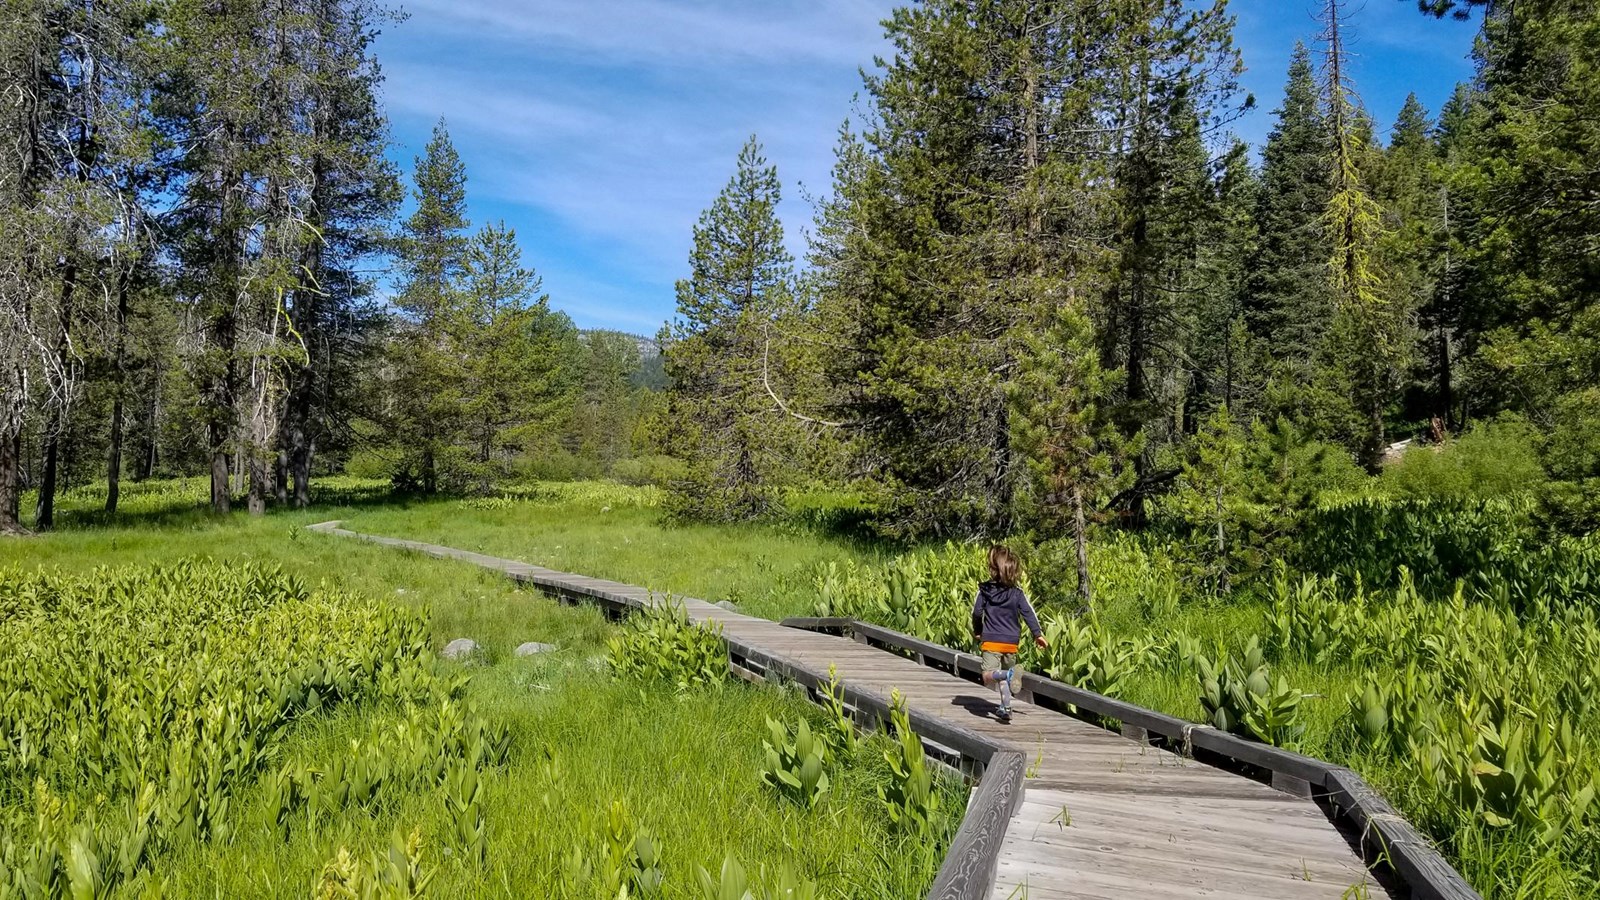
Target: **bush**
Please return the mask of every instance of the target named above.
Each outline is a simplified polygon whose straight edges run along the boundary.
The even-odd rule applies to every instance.
[[[1311,513],[1299,541],[1298,556],[1300,567],[1312,572],[1358,578],[1371,587],[1391,587],[1398,583],[1402,568],[1418,574],[1421,585],[1430,592],[1448,592],[1457,580],[1505,572],[1515,566],[1533,537],[1531,503],[1525,500],[1417,499],[1368,498],[1318,508]]]
[[[1568,533],[1581,534],[1600,528],[1600,387],[1565,395],[1558,403],[1553,426],[1543,445],[1544,462],[1554,480],[1547,485],[1541,496],[1543,515],[1549,523]]]
[[[346,463],[344,469],[345,474],[359,479],[391,479],[402,464],[399,455],[376,449],[363,449],[352,453]]]
[[[717,626],[701,626],[690,622],[683,605],[669,601],[646,608],[629,616],[620,632],[608,641],[608,660],[614,671],[623,676],[667,683],[682,691],[698,686],[723,684],[729,677],[728,654]]]
[[[1526,496],[1538,490],[1547,479],[1536,452],[1540,439],[1536,430],[1522,419],[1509,418],[1477,425],[1458,438],[1439,447],[1413,446],[1404,454],[1401,461],[1386,468],[1381,479],[1381,487],[1391,496],[1410,498],[1444,498],[1462,500],[1478,498],[1505,498]]]
[[[566,482],[599,479],[603,474],[603,466],[596,460],[578,455],[559,447],[554,447],[534,451],[513,461],[511,468],[512,474],[520,480]]]
[[[687,466],[682,460],[666,455],[654,455],[618,460],[611,465],[610,474],[613,479],[627,485],[665,487],[686,477],[687,473]]]

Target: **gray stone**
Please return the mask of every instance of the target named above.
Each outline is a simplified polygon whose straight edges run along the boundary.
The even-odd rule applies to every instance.
[[[482,655],[482,649],[478,643],[469,638],[458,638],[448,643],[440,653],[441,658],[456,660],[467,660]]]
[[[527,642],[520,645],[514,650],[514,654],[518,657],[523,657],[535,655],[543,653],[553,652],[559,649],[557,646],[551,644],[536,642]]]
[[[737,612],[738,608],[737,605],[728,600],[720,600],[715,603],[715,605],[725,610]]]

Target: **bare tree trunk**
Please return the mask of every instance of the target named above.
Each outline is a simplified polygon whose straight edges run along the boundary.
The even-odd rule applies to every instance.
[[[1214,490],[1214,498],[1216,518],[1216,525],[1215,546],[1218,562],[1218,595],[1225,595],[1230,591],[1231,587],[1226,554],[1226,539],[1224,525],[1224,514],[1223,491],[1222,487],[1219,483]]]
[[[309,434],[312,397],[314,390],[314,366],[309,361],[294,374],[295,384],[286,404],[282,438],[283,451],[281,457],[285,481],[280,481],[280,492],[287,491],[291,481],[294,507],[305,508],[310,504],[309,492],[310,470],[313,450]],[[287,502],[288,498],[280,494],[280,502]]]
[[[57,491],[59,444],[58,434],[63,424],[61,418],[59,408],[53,408],[47,428],[43,450],[42,472],[36,508],[35,530],[46,531],[52,529],[54,525],[55,496]]]
[[[158,465],[161,400],[163,388],[162,357],[157,353],[155,360],[147,422],[146,445],[140,459],[136,479],[142,481],[152,478]]]
[[[9,436],[0,435],[0,535],[19,535],[28,533],[20,521],[20,499],[21,495],[19,474],[21,451],[20,421],[17,421]]]
[[[249,514],[254,517],[263,516],[266,510],[266,496],[272,490],[268,478],[268,470],[265,454],[253,440],[249,450],[247,464],[249,490],[247,504]]]
[[[273,479],[273,489],[275,501],[280,505],[287,505],[289,493],[288,481],[289,459],[289,450],[281,444],[275,456]]]
[[[217,375],[213,384],[207,428],[207,437],[211,455],[211,504],[214,514],[223,515],[230,513],[232,489],[229,452],[232,447],[236,417],[235,397],[236,363],[232,357],[235,346],[233,312],[229,310],[220,315],[213,327],[213,338],[219,349],[226,356],[222,372]]]
[[[293,501],[296,508],[304,509],[311,505],[309,489],[312,462],[314,454],[314,442],[309,439],[302,429],[291,454],[291,476],[293,480]]]
[[[1074,484],[1071,493],[1076,561],[1078,573],[1078,593],[1084,608],[1093,610],[1092,586],[1087,554],[1087,530],[1081,484]]]
[[[35,526],[36,530],[48,530],[54,527],[54,514],[59,472],[60,442],[66,423],[66,410],[70,389],[67,358],[70,351],[69,332],[72,319],[72,304],[77,272],[76,264],[69,261],[63,271],[60,296],[58,330],[53,362],[58,377],[62,379],[58,395],[51,404],[51,411],[45,434],[43,469],[38,498]]]
[[[121,272],[118,279],[118,301],[115,324],[114,377],[114,398],[110,426],[109,445],[107,457],[107,494],[104,509],[109,516],[116,513],[119,500],[124,430],[126,379],[126,330],[128,311],[128,276],[126,272]]]
[[[218,436],[216,423],[210,423],[208,427],[208,440],[213,448],[211,455],[211,507],[213,512],[219,515],[227,515],[231,510],[231,484],[229,458],[226,448],[218,446],[220,441],[226,441],[225,436]]]

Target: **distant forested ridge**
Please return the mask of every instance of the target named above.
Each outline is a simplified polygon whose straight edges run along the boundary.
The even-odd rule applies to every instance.
[[[1071,534],[1177,516],[1219,556],[1233,556],[1235,530],[1269,543],[1294,529],[1293,506],[1359,489],[1408,440],[1438,449],[1481,431],[1475,446],[1533,466],[1521,484],[1546,527],[1586,531],[1600,519],[1600,64],[1600,0],[1422,1],[1416,29],[1450,15],[1478,21],[1477,75],[1437,111],[1410,98],[1394,123],[1371,122],[1348,75],[1341,4],[1322,3],[1322,27],[1295,50],[1281,97],[1246,97],[1227,3],[927,0],[897,9],[883,24],[894,51],[867,71],[860,113],[839,129],[833,189],[818,202],[805,258],[791,259],[777,212],[783,182],[753,137],[695,229],[673,319],[655,339],[574,328],[504,223],[467,221],[468,171],[442,121],[407,177],[390,162],[373,40],[392,15],[368,0],[233,3],[25,0],[0,7],[0,133],[0,529],[49,528],[64,487],[105,482],[111,514],[123,479],[209,472],[214,510],[308,504],[317,473],[348,469],[421,492],[487,491],[504,478],[613,477],[671,485],[677,514],[714,520],[771,516],[798,487],[844,493],[892,536]],[[1238,143],[1230,126],[1255,104],[1272,108],[1275,127],[1261,148]],[[1492,479],[1465,476],[1467,493],[1499,491]]]

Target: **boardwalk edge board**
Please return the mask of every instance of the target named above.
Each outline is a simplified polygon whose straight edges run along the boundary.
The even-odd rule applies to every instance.
[[[924,748],[936,761],[952,765],[976,777],[973,794],[927,896],[928,900],[986,900],[994,886],[1007,825],[1021,804],[1026,760],[1023,754],[972,731],[935,718],[909,706],[906,711],[913,730],[924,742]],[[647,603],[584,582],[600,581],[548,570],[519,571],[538,567],[426,543],[365,534],[342,529],[339,520],[307,526],[309,531],[371,542],[436,557],[470,562],[568,600],[593,600],[611,613],[624,614],[646,607]],[[813,701],[818,701],[831,680],[829,674],[723,634],[731,666],[736,673],[791,681],[804,687]],[[843,701],[865,720],[887,721],[892,709],[891,700],[874,691],[864,690],[843,682],[838,685]],[[952,760],[939,759],[936,747],[948,750],[959,758]]]
[[[1440,854],[1434,845],[1408,822],[1380,794],[1352,770],[1078,688],[1031,673],[1024,673],[1020,697],[1043,707],[1065,712],[1067,707],[1121,722],[1123,732],[1156,738],[1202,762],[1227,761],[1268,772],[1275,787],[1308,786],[1310,795],[1331,805],[1330,814],[1347,821],[1358,833],[1361,851],[1368,862],[1388,866],[1417,900],[1482,900],[1480,896]],[[843,636],[911,658],[925,665],[974,681],[981,681],[981,660],[976,656],[860,620],[831,617],[793,617],[779,623],[785,626]],[[1237,772],[1239,766],[1220,766]]]

